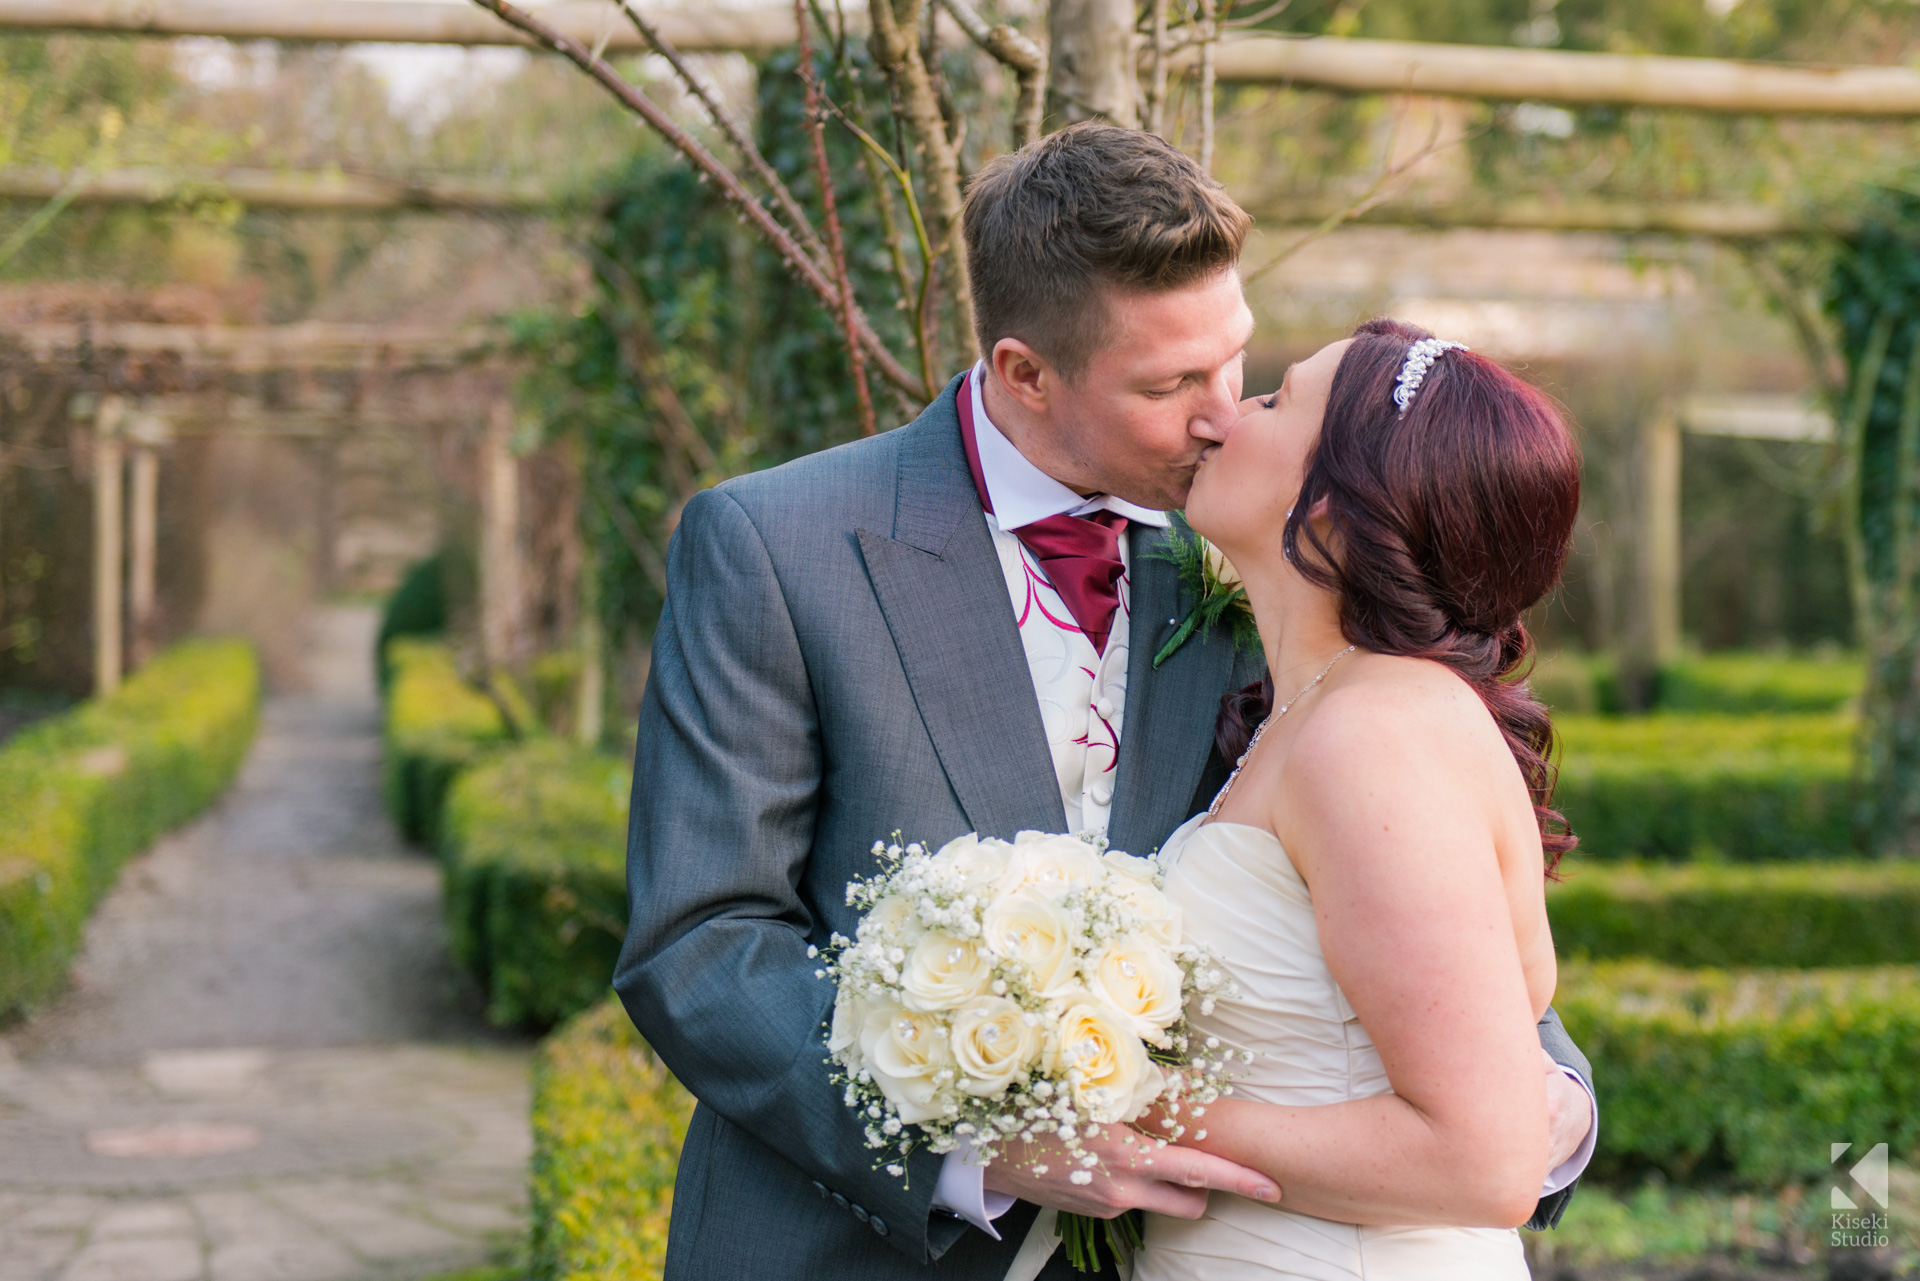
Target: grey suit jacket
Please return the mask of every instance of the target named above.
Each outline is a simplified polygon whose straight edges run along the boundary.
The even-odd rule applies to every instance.
[[[917,1154],[904,1180],[885,1173],[829,1078],[823,1034],[833,992],[806,951],[857,924],[843,894],[850,879],[873,873],[872,842],[893,832],[936,844],[969,831],[1008,839],[1023,829],[1063,831],[1065,819],[1030,677],[1000,568],[960,444],[954,383],[910,426],[723,484],[689,501],[668,553],[669,589],[639,723],[628,857],[631,921],[614,983],[639,1031],[699,1101],[678,1168],[667,1262],[667,1278],[971,1278],[999,1281],[1036,1211],[1023,1203],[1000,1221],[1000,1243],[931,1207],[940,1158]],[[1175,570],[1150,555],[1161,531],[1132,530],[1133,647],[1110,838],[1114,848],[1146,854],[1203,804],[1225,773],[1210,743],[1221,694],[1260,678],[1258,655],[1236,655],[1228,636],[1193,637],[1157,672],[1150,661],[1184,611]],[[1550,1013],[1541,1035],[1558,1060],[1586,1068]]]

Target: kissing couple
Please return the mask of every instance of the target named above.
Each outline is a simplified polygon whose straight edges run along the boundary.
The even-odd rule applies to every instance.
[[[990,162],[970,186],[963,220],[981,360],[907,426],[702,491],[687,504],[668,555],[669,588],[639,722],[629,845],[630,925],[614,983],[640,1033],[698,1100],[679,1164],[665,1264],[667,1281],[1072,1278],[1042,1209],[1103,1218],[1143,1210],[1145,1246],[1125,1262],[1135,1281],[1504,1281],[1529,1275],[1517,1229],[1555,1223],[1592,1151],[1597,1117],[1587,1064],[1549,1006],[1557,978],[1543,883],[1573,840],[1551,808],[1550,719],[1520,679],[1532,649],[1522,619],[1560,577],[1578,503],[1578,450],[1552,402],[1493,361],[1394,320],[1370,321],[1243,400],[1243,356],[1254,327],[1237,268],[1251,220],[1193,161],[1153,135],[1089,122]],[[1217,953],[1234,989],[1190,1025],[1252,1059],[1206,1125],[1145,1158],[1122,1126],[1086,1143],[1102,1160],[1091,1183],[1072,1183],[1066,1160],[994,1161],[916,1150],[900,1178],[882,1169],[824,1060],[832,990],[811,953],[858,926],[847,886],[875,872],[874,838],[896,829],[933,847],[963,834],[1092,833],[1135,855],[1157,851],[1186,934]],[[1174,510],[1233,565],[1261,643],[1240,647],[1230,627],[1197,630],[1155,664],[1197,602],[1168,552]]]

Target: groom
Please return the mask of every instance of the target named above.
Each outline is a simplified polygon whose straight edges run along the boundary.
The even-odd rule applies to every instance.
[[[809,950],[856,926],[844,888],[877,868],[869,848],[894,831],[934,845],[969,831],[1010,839],[1020,830],[1103,831],[1114,848],[1145,855],[1206,804],[1226,773],[1210,744],[1221,696],[1261,678],[1260,654],[1236,652],[1225,628],[1190,639],[1156,670],[1151,661],[1190,606],[1172,566],[1152,555],[1202,458],[1236,423],[1243,351],[1254,327],[1235,270],[1251,219],[1189,159],[1151,134],[1087,123],[990,164],[969,190],[965,228],[982,361],[907,427],[706,490],[688,503],[669,552],[669,588],[640,719],[629,849],[631,923],[614,984],[641,1033],[698,1100],[680,1161],[666,1262],[667,1279],[958,1278],[1001,1281],[1041,1206],[1108,1215],[1128,1206],[1198,1218],[1209,1188],[1272,1201],[1278,1191],[1265,1176],[1203,1153],[1170,1147],[1143,1171],[1116,1153],[1094,1185],[1074,1187],[1061,1160],[1050,1177],[919,1152],[902,1179],[884,1172],[828,1074],[823,1027],[833,996]],[[1593,1145],[1586,1063],[1549,1011],[1540,1039],[1561,1070],[1549,1077],[1559,1166],[1534,1224],[1554,1221]],[[1074,1276],[1057,1254],[1044,1277]]]

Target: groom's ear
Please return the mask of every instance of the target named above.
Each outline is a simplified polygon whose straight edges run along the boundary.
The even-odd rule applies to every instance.
[[[1060,376],[1049,361],[1018,338],[1004,337],[995,343],[989,360],[995,377],[1011,398],[1026,412],[1038,415],[1047,414],[1058,391]]]

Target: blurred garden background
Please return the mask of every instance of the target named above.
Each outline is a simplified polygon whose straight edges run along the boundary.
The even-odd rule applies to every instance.
[[[1561,805],[1582,842],[1548,897],[1563,968],[1556,1006],[1593,1062],[1602,1111],[1598,1156],[1560,1228],[1527,1239],[1540,1278],[1874,1278],[1920,1274],[1920,69],[1920,10],[1899,0],[837,0],[676,8],[575,0],[518,11],[495,0],[153,0],[144,7],[0,0],[0,1281],[658,1277],[686,1099],[606,996],[626,912],[622,859],[635,722],[676,514],[698,488],[903,422],[971,359],[953,203],[971,171],[1029,136],[1093,114],[1157,131],[1205,160],[1258,219],[1244,271],[1257,319],[1248,390],[1369,315],[1397,314],[1513,363],[1569,407],[1586,452],[1583,506],[1566,586],[1531,620],[1561,740]]]

